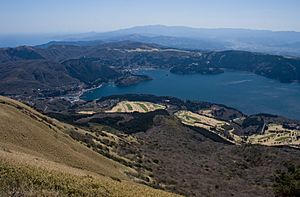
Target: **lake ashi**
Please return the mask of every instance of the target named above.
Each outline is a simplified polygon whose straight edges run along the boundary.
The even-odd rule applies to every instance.
[[[100,88],[85,92],[80,99],[88,100],[92,100],[107,96],[119,94],[137,93],[150,94],[161,96],[172,96],[185,99],[200,101],[205,101],[222,104],[238,109],[247,114],[264,113],[274,114],[300,120],[300,84],[295,83],[287,84],[283,83],[247,72],[226,70],[225,73],[217,75],[203,75],[199,74],[187,75],[179,75],[173,74],[166,70],[159,69],[157,70],[140,70],[135,73],[150,76],[153,80],[140,83],[136,85],[127,87],[118,87],[112,84],[108,84]]]

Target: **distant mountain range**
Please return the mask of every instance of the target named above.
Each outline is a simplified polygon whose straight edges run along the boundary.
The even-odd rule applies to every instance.
[[[300,56],[300,32],[286,31],[253,30],[247,29],[220,28],[218,29],[194,28],[189,27],[177,26],[149,25],[151,26],[140,26],[108,32],[99,33],[95,32],[67,35],[58,35],[60,36],[51,35],[15,36],[0,36],[0,47],[23,45],[36,45],[48,42],[45,46],[55,43],[50,41],[56,41],[60,44],[68,44],[84,46],[89,45],[95,45],[102,42],[123,41],[127,40],[131,41],[149,43],[153,43],[165,46],[188,49],[207,50],[243,50],[255,52],[262,52],[290,56]]]
[[[244,50],[258,52],[263,52],[275,54],[296,56],[300,55],[300,32],[282,31],[254,30],[242,29],[235,29],[225,28],[215,29],[195,28],[176,26],[170,26],[154,25],[152,26],[142,26],[103,33],[80,34],[66,37],[65,40],[82,40],[89,41],[93,40],[114,41],[120,41],[127,40],[150,43],[154,43],[166,46],[179,48],[209,50]]]

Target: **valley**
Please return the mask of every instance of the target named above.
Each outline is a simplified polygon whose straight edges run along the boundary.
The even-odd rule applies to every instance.
[[[200,51],[175,49],[153,44],[149,44],[126,41],[121,42],[103,43],[84,46],[51,44],[46,47],[34,47],[24,46],[13,48],[2,48],[0,51],[0,74],[1,79],[0,93],[3,95],[24,95],[24,97],[47,97],[64,95],[90,88],[98,86],[103,83],[110,82],[115,82],[120,86],[126,86],[139,83],[138,82],[150,80],[147,76],[136,76],[127,71],[131,69],[144,68],[160,68],[171,69],[171,72],[179,74],[203,74],[214,75],[223,73],[225,69],[230,69],[249,72],[286,83],[297,82],[300,78],[300,62],[298,58],[291,58],[280,56],[242,51]]]
[[[300,122],[276,116],[260,115],[248,116],[234,109],[212,103],[185,101],[172,97],[161,97],[150,95],[130,94],[132,95],[115,95],[91,101],[81,101],[80,105],[71,103],[65,109],[49,108],[45,113],[49,116],[83,129],[84,132],[73,131],[68,134],[73,138],[96,152],[135,170],[137,174],[127,174],[133,179],[149,186],[189,196],[210,195],[216,196],[239,195],[243,193],[247,196],[272,196],[272,180],[276,170],[284,169],[284,163],[288,161],[296,164],[300,163],[299,159],[299,129]],[[281,132],[286,132],[288,127],[295,135],[292,139],[276,144],[256,143],[252,139],[262,138],[275,128],[270,125],[281,125]],[[138,104],[142,104],[149,110],[146,110]],[[82,111],[94,113],[77,113]],[[264,123],[271,127],[263,127]],[[296,135],[298,140],[294,140]]]
[[[83,196],[95,195],[102,196],[170,196],[274,196],[277,172],[286,170],[288,165],[299,166],[300,122],[297,118],[297,102],[290,102],[296,98],[299,78],[299,59],[286,57],[241,51],[207,51],[178,49],[152,44],[125,41],[119,42],[90,44],[86,45],[52,44],[45,46],[8,48],[0,49],[0,107],[0,159],[1,178],[7,181],[0,183],[2,188],[0,195],[9,196],[15,192],[26,195],[45,195],[49,194]],[[281,116],[282,106],[273,104],[270,108],[281,115],[271,115],[267,112],[269,101],[263,99],[259,102],[246,103],[248,94],[242,94],[242,90],[262,90],[269,99],[277,99],[264,90],[265,82],[278,85],[281,96],[293,99],[285,101],[295,106],[282,113],[292,116]],[[234,109],[241,103],[245,103],[244,110]],[[248,89],[244,85],[252,80],[257,84],[248,83]],[[295,90],[296,94],[290,95],[290,90]],[[214,90],[216,84],[219,88],[218,92]],[[225,96],[237,96],[233,99]],[[249,110],[261,110],[253,113]],[[18,185],[10,185],[16,181]],[[263,109],[259,104],[266,105]],[[240,78],[233,78],[234,74]]]

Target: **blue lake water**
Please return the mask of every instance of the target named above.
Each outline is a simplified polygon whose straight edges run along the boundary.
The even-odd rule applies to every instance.
[[[168,70],[143,70],[138,72],[138,74],[144,74],[153,78],[153,80],[141,83],[140,84],[128,87],[117,87],[112,84],[109,84],[100,88],[87,92],[80,97],[85,100],[91,100],[111,95],[131,93],[140,93],[179,97],[177,98],[210,102],[223,104],[238,109],[247,114],[264,113],[268,113],[280,115],[300,120],[300,84],[286,84],[247,72],[235,71],[225,71],[225,73],[218,75],[202,75],[198,74],[190,75],[178,75],[170,73]]]

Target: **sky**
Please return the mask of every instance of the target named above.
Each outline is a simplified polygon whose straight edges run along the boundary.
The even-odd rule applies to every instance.
[[[300,31],[300,0],[0,0],[0,34],[48,33],[70,33],[89,32],[93,31],[97,32],[101,32],[136,26],[147,25],[154,25],[158,24],[174,26],[184,26],[208,28],[236,28],[259,29],[277,30]]]

